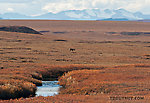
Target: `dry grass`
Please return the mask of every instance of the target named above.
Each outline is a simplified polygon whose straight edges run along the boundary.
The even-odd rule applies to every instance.
[[[61,86],[62,84],[64,88],[62,88],[61,92],[62,94],[66,94],[89,95],[105,94],[116,95],[139,95],[148,95],[150,94],[149,89],[150,91],[149,85],[150,87],[149,80],[150,76],[149,74],[150,70],[149,72],[150,65],[138,64],[137,65],[133,64],[135,65],[122,66],[114,68],[108,68],[101,70],[82,70],[72,71],[68,73],[67,73],[59,79],[60,83]]]
[[[133,101],[122,100],[118,101],[110,100],[110,97],[116,96],[125,97],[133,97],[131,96],[139,97],[143,97],[145,98],[141,100],[137,100],[140,102],[148,103],[149,99],[150,89],[149,79],[150,75],[149,72],[150,65],[144,64],[135,64],[131,65],[117,66],[113,68],[105,68],[99,67],[99,69],[96,65],[96,70],[90,70],[95,68],[93,67],[95,66],[81,65],[76,65],[56,66],[52,66],[42,65],[43,69],[44,70],[41,70],[44,74],[45,76],[45,72],[42,71],[45,70],[49,72],[55,70],[60,71],[54,73],[58,74],[57,73],[59,74],[61,70],[62,71],[69,71],[59,78],[59,84],[63,86],[63,87],[60,92],[60,95],[53,97],[38,97],[23,99],[11,100],[7,101],[3,101],[4,103],[13,102],[19,103],[24,102],[22,103],[33,102],[42,102],[46,103],[53,102],[57,103],[61,102],[65,103],[66,102],[71,102],[75,103],[79,102],[80,103],[85,102],[90,103],[90,102],[94,103],[99,102],[101,103],[106,102],[114,102],[118,103],[123,102],[131,102],[133,103],[137,101]],[[34,71],[35,71],[39,69],[34,69]]]
[[[4,26],[24,25],[35,29],[39,31],[49,31],[47,32],[43,32],[44,35],[26,34],[22,33],[8,32],[0,31],[0,95],[1,99],[6,99],[33,96],[36,89],[36,85],[41,85],[41,80],[54,80],[59,79],[60,83],[63,87],[61,90],[60,95],[53,97],[35,97],[24,99],[22,98],[14,100],[0,101],[0,102],[5,103],[3,102],[9,103],[13,102],[24,103],[43,102],[47,103],[54,102],[58,103],[61,102],[67,103],[65,102],[81,102],[92,103],[103,102],[101,103],[110,102],[115,102],[110,100],[110,96],[118,95],[121,96],[143,96],[148,98],[150,89],[149,86],[150,50],[150,35],[123,35],[117,34],[123,32],[129,33],[136,32],[149,33],[150,23],[134,22],[116,22],[82,21],[12,21],[7,21],[3,20],[5,21],[0,21]],[[74,51],[70,51],[70,47],[76,50]],[[144,99],[144,103],[148,102],[148,99]],[[127,101],[114,101],[119,103]],[[117,33],[114,36],[113,33]],[[133,102],[132,100],[127,102]],[[142,100],[138,102],[143,102]]]
[[[4,80],[6,79],[1,79],[0,82],[0,99],[11,99],[25,97],[34,96],[36,90],[36,86],[32,83],[20,80],[12,79],[8,79]]]
[[[70,65],[58,66],[42,65],[38,65],[37,64],[38,68],[27,69],[23,68],[9,69],[2,69],[0,72],[0,99],[12,99],[16,98],[25,97],[34,96],[35,94],[36,88],[36,84],[37,86],[42,85],[41,82],[42,84],[41,80],[55,80],[57,79],[65,73],[69,71],[76,70],[81,70],[85,69],[85,68],[90,70],[91,69],[103,69],[104,67],[95,66],[85,65]],[[29,64],[28,65],[29,67]]]

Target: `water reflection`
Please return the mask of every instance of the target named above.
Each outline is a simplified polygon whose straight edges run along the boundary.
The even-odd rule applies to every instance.
[[[59,90],[61,86],[57,84],[59,82],[57,81],[42,81],[42,86],[39,86],[37,87],[36,96],[45,96],[43,97],[49,96],[53,96],[58,94],[59,92]]]

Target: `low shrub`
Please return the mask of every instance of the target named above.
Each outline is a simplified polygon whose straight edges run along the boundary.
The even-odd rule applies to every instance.
[[[36,89],[36,85],[32,83],[24,81],[16,80],[10,79],[12,80],[0,80],[0,85],[1,83],[0,88],[0,99],[6,99],[4,100],[8,99],[12,99],[16,98],[25,97],[34,96],[35,94]]]
[[[42,80],[59,80],[57,79],[63,75],[63,74],[68,72],[69,71],[75,70],[88,69],[103,69],[104,67],[95,66],[85,65],[66,65],[60,66],[52,65],[54,66],[44,65],[37,65],[38,68],[32,68],[32,70],[28,68],[24,68],[8,69],[4,69],[0,70],[0,99],[13,99],[17,98],[24,97],[34,96],[36,91],[37,86],[41,86],[42,84]]]

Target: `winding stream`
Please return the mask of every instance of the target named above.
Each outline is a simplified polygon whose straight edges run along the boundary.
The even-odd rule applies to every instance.
[[[44,96],[45,97],[50,96],[54,96],[58,94],[59,92],[59,90],[61,86],[57,84],[59,82],[57,81],[42,81],[42,86],[39,86],[37,87],[36,96]]]

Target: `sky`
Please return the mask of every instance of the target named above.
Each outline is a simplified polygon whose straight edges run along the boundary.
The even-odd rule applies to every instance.
[[[100,10],[109,9],[125,9],[131,12],[135,12],[139,11],[145,14],[150,14],[150,0],[0,0],[0,14],[1,14],[9,12],[13,12],[27,15],[34,16],[44,14],[50,12],[56,13],[61,11],[70,10],[75,10],[92,9],[102,9]]]

